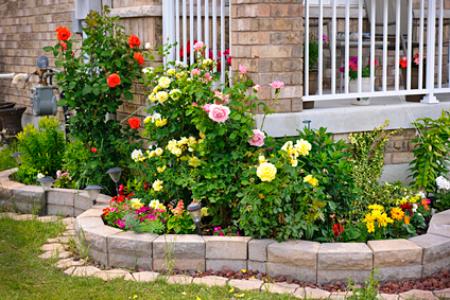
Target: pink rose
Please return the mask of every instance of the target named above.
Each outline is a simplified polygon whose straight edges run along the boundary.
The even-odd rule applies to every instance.
[[[243,65],[239,64],[238,69],[240,74],[243,75],[247,73],[247,68]]]
[[[214,103],[217,104],[228,104],[229,102],[229,95],[225,95],[219,91],[214,91],[215,97],[220,100],[215,100]]]
[[[258,92],[261,86],[258,84],[257,84],[253,86],[253,90],[256,92]]]
[[[207,73],[205,73],[204,77],[206,82],[210,82],[212,79],[211,75],[208,71]]]
[[[207,113],[209,113],[211,104],[206,104],[201,108]]]
[[[199,41],[195,43],[194,46],[194,51],[198,51],[197,52],[202,50],[204,46],[204,43],[201,41]]]
[[[224,123],[228,118],[230,113],[230,109],[226,106],[214,104],[212,104],[208,107],[209,109],[208,115],[210,119],[218,123]]]
[[[196,68],[192,70],[191,73],[193,76],[196,76],[200,75],[200,70]]]
[[[284,82],[277,80],[275,81],[274,81],[269,85],[273,88],[276,89],[280,89],[284,87]]]
[[[249,144],[253,146],[260,147],[264,145],[265,135],[265,133],[257,129],[254,129],[253,132],[253,136],[248,140]]]

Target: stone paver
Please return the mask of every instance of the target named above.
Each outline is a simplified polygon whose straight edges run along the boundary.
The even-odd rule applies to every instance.
[[[382,294],[378,294],[377,297],[380,300],[398,300],[399,297],[398,294],[390,294],[380,293]]]
[[[434,296],[432,292],[430,291],[420,290],[415,289],[402,293],[399,294],[400,297],[398,298],[401,300],[438,300],[438,298]]]
[[[305,299],[306,297],[305,289],[302,287],[297,288],[294,292],[293,295],[293,296],[300,299]]]
[[[193,277],[185,275],[173,275],[167,277],[167,282],[173,284],[183,284],[181,285],[191,284],[193,280]]]
[[[132,275],[136,281],[143,282],[150,282],[154,281],[158,278],[159,274],[160,273],[155,272],[146,271],[142,272],[138,272],[132,273]]]
[[[255,290],[259,291],[260,290],[262,285],[263,285],[263,281],[255,279],[243,280],[236,279],[232,279],[227,283],[231,286],[240,290]]]
[[[68,258],[72,256],[72,253],[67,251],[47,251],[40,255],[39,254],[39,258],[43,259],[47,259],[56,258],[61,259]]]
[[[227,284],[228,280],[228,278],[217,276],[204,276],[206,277],[202,277],[194,278],[193,283],[196,284],[203,284],[211,287],[212,286],[224,286]]]
[[[434,291],[434,295],[439,298],[446,299],[450,299],[450,288],[445,289],[439,290]]]
[[[232,236],[228,237],[218,236],[205,236],[203,238],[206,244],[206,258],[209,259],[232,260],[247,260],[247,244],[251,237]]]
[[[56,216],[41,216],[36,218],[38,219],[37,220],[41,222],[47,223],[48,222],[57,222],[59,218]]]
[[[299,287],[299,285],[295,284],[291,284],[284,282],[279,282],[277,283],[265,283],[262,288],[263,291],[267,291],[271,293],[284,294],[293,294]]]
[[[308,299],[327,299],[330,297],[330,293],[327,291],[321,289],[308,287],[305,287],[304,289],[305,293],[305,297]]]
[[[71,267],[63,272],[65,273],[65,274],[73,276],[83,277],[92,276],[96,273],[101,271],[101,270],[93,266],[82,266],[78,267]]]
[[[57,262],[56,267],[60,269],[66,269],[70,267],[77,266],[82,266],[86,264],[87,263],[83,260],[75,260],[72,258],[65,258],[67,259],[62,259]]]
[[[123,278],[128,274],[130,274],[131,273],[127,271],[122,269],[112,269],[110,270],[106,270],[95,273],[93,276],[101,279],[105,281],[108,281],[113,280],[119,278]]]
[[[14,220],[21,221],[32,220],[36,217],[34,215],[30,214],[19,214],[21,215],[16,215],[14,218]]]
[[[336,300],[344,300],[351,296],[352,294],[352,292],[347,292],[348,291],[344,292],[334,292],[330,295],[329,299]]]
[[[43,251],[64,251],[64,246],[62,244],[56,243],[52,243],[50,244],[46,244],[42,245],[40,249]]]

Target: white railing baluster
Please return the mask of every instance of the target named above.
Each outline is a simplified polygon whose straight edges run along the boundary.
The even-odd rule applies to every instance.
[[[363,63],[362,58],[362,45],[363,41],[362,37],[363,31],[362,33],[363,27],[363,22],[362,18],[363,14],[362,5],[363,7],[363,1],[358,1],[358,64],[357,62],[358,68],[358,79],[357,77],[358,83],[357,81],[358,87],[358,92],[362,92],[362,67]]]
[[[189,0],[189,8],[190,24],[189,22],[190,28],[189,27],[190,32],[189,39],[189,44],[190,60],[190,64],[193,64],[194,62],[193,39],[194,41],[194,0]]]
[[[202,0],[197,0],[197,39],[198,41],[202,41]]]
[[[387,68],[388,64],[387,51],[388,41],[387,37],[388,33],[388,0],[384,0],[383,11],[383,56],[382,85],[382,89],[383,91],[387,91]]]
[[[162,6],[163,21],[162,32],[162,44],[164,45],[166,42],[168,26],[169,26],[168,23],[167,16],[168,18],[167,11],[167,3],[164,3],[163,1]],[[167,60],[165,56],[163,58],[163,64],[167,64]]]
[[[349,45],[350,25],[350,1],[346,1],[345,10],[345,64],[344,68],[345,72],[345,93],[348,94],[349,92]]]
[[[400,0],[396,0],[396,31],[395,58],[395,90],[398,91],[399,89],[399,71],[400,51],[400,26],[401,22],[400,17],[401,19],[400,8]]]
[[[180,20],[179,1],[177,0],[175,0],[175,22],[176,40],[175,53],[176,61],[180,61],[180,49],[181,44],[180,37]]]
[[[305,70],[304,75],[304,95],[308,96],[309,94],[309,38],[310,40],[309,33],[309,0],[305,0],[305,50],[304,57],[305,55],[304,66]]]
[[[207,0],[205,0],[204,8],[205,14],[205,18],[204,27],[205,37],[204,39],[206,48],[205,51],[205,57],[208,58],[209,58],[209,47],[210,49],[209,42],[209,1]]]
[[[323,0],[319,0],[319,18],[318,23],[319,21],[318,28],[318,94],[322,96],[322,92],[323,70]]]
[[[439,3],[440,3],[439,8],[439,22],[438,29],[439,27],[438,38],[438,88],[442,88],[442,77],[443,67],[442,69],[443,63],[443,24],[444,4],[443,0],[440,0]]]
[[[336,93],[336,0],[332,0],[332,26],[331,47],[331,93],[334,94]]]
[[[425,9],[424,4],[425,0],[420,0],[420,11],[419,32],[419,58],[418,79],[418,89],[422,89],[423,87],[423,65],[424,61],[423,57],[424,57],[423,53],[424,35],[424,19]]]
[[[427,33],[427,50],[426,69],[426,83],[427,95],[425,95],[421,102],[430,104],[439,102],[434,94],[434,87],[435,65],[435,36],[436,32],[435,28],[436,6],[435,0],[429,0],[428,3]]]
[[[220,55],[221,61],[221,83],[224,84],[225,82],[225,72],[226,68],[225,61],[225,54],[224,56],[225,48],[225,0],[221,0],[220,3],[220,20],[221,34],[220,32],[221,38],[220,45],[221,53],[221,57]]]
[[[228,31],[229,37],[228,41],[229,45],[228,47],[230,52],[229,53],[229,54],[232,58],[232,43],[231,39],[232,35],[231,28],[231,17],[232,5],[232,1],[229,1],[228,4],[228,12],[229,10],[228,19]],[[232,86],[233,84],[233,75],[232,66],[230,65],[228,69],[229,73],[229,85]]]
[[[412,55],[412,20],[412,1],[414,0],[408,0],[408,30],[407,51],[407,68],[406,85],[405,89],[410,90],[411,88],[411,73],[412,61],[411,62]]]
[[[181,46],[183,50],[183,63],[186,64],[187,64],[187,46],[188,48],[187,41],[187,17],[186,4],[186,0],[183,0],[182,3],[182,23],[183,39],[183,43]]]
[[[371,1],[371,20],[372,18],[370,33],[371,31],[370,40],[370,76],[371,88],[371,92],[375,92],[375,72],[376,68],[375,61],[375,38],[376,30],[375,26],[376,20],[376,1]]]
[[[212,55],[214,62],[217,58],[217,5],[216,0],[212,0],[212,45]],[[217,71],[217,70],[215,67],[215,71]]]

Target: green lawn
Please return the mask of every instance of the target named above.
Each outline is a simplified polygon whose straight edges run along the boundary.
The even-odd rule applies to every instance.
[[[210,288],[194,285],[185,286],[179,285],[170,285],[160,281],[153,283],[141,283],[116,280],[104,283],[101,279],[71,277],[67,276],[61,271],[52,266],[51,262],[39,259],[40,247],[48,238],[54,237],[63,230],[63,225],[54,223],[43,223],[36,221],[16,221],[5,218],[0,218],[0,299],[41,299],[45,300],[56,299],[175,299],[191,299],[195,300],[216,299],[295,299],[286,295],[274,295],[266,293],[230,292],[230,288]]]

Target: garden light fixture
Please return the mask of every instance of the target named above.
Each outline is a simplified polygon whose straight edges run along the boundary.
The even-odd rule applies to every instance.
[[[115,183],[117,196],[119,194],[118,185],[122,173],[122,169],[119,167],[113,167],[115,168],[111,168],[105,173],[108,174],[110,176],[111,180]]]
[[[12,157],[20,167],[21,164],[21,161],[20,152],[16,152],[11,155]]]
[[[98,196],[99,195],[102,188],[102,186],[98,185],[89,185],[84,189],[88,194],[89,198],[92,202],[94,206],[97,202],[96,200]]]
[[[187,206],[187,209],[196,227],[197,232],[200,236],[201,232],[200,230],[201,214],[201,207],[202,209],[201,203],[194,200]]]
[[[38,181],[41,185],[43,187],[44,191],[48,191],[52,186],[55,180],[52,177],[48,176],[44,176],[46,177],[39,178]]]
[[[307,126],[308,130],[312,128],[310,128],[311,126],[311,122],[313,121],[309,120],[305,120],[301,122]]]

